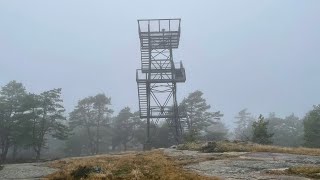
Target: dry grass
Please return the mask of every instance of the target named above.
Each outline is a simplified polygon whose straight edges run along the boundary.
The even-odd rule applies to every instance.
[[[320,179],[320,166],[302,166],[298,167],[292,167],[287,170],[287,172],[288,174],[297,175],[303,176],[311,178]]]
[[[50,179],[64,179],[71,180],[80,178],[75,176],[80,171],[78,170],[89,169],[86,179],[107,179],[138,180],[153,180],[157,179],[180,180],[207,180],[218,179],[218,178],[202,176],[191,172],[188,172],[181,168],[179,164],[172,159],[165,156],[161,151],[156,150],[154,151],[139,153],[133,153],[118,155],[104,155],[80,158],[73,158],[55,161],[50,165],[53,167],[62,169],[58,172],[46,177]]]
[[[188,143],[181,145],[178,146],[178,149],[185,150],[193,150],[207,152],[264,152],[283,153],[295,154],[304,155],[309,155],[320,156],[320,149],[312,148],[297,147],[297,148],[288,147],[284,147],[268,145],[263,145],[248,143],[239,142],[241,143],[222,141],[218,142],[214,142],[210,144],[204,145],[204,143],[198,143],[200,142],[192,143]]]
[[[204,156],[200,158],[181,157],[175,158],[165,156],[163,152],[159,150],[155,150],[151,151],[138,153],[136,152],[114,155],[103,155],[78,158],[71,158],[55,161],[50,165],[55,168],[60,168],[61,170],[46,177],[49,179],[53,179],[57,180],[62,179],[70,180],[75,179],[96,179],[108,179],[113,180],[117,179],[128,180],[153,180],[157,179],[180,180],[201,180],[218,179],[220,178],[203,176],[183,169],[182,166],[187,164],[200,162],[210,160],[229,158],[230,157],[218,157]],[[188,143],[178,146],[178,149],[193,150],[205,152],[264,152],[283,153],[320,156],[320,149],[304,148],[293,148],[265,145],[260,145],[256,144],[239,142],[238,143],[232,142],[222,141],[220,142],[216,142],[204,144],[205,143]],[[320,167],[314,166],[305,166],[301,167],[293,167],[280,173],[298,175],[314,178],[320,178]]]
[[[201,151],[202,147],[203,147],[204,143],[200,142],[186,142],[186,143],[178,145],[177,149],[182,150],[186,150],[197,151]]]
[[[201,162],[210,161],[226,159],[230,159],[238,157],[238,155],[220,154],[222,155],[216,156],[211,156],[213,155],[205,156],[194,156],[196,157],[189,156],[185,156],[171,157],[170,158],[174,161],[180,166],[184,166],[192,164],[196,164]]]

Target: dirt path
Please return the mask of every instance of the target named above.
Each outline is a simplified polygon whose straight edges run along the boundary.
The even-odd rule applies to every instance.
[[[181,150],[169,149],[165,149],[164,151],[166,155],[173,157],[179,161],[185,160],[189,160],[191,163],[185,165],[184,168],[195,171],[201,174],[212,176],[217,176],[226,179],[234,180],[237,179],[267,179],[286,180],[284,179],[293,180],[302,180],[309,179],[302,177],[298,176],[280,175],[274,175],[270,172],[275,170],[279,171],[283,171],[289,167],[305,165],[320,165],[320,156],[312,156],[276,153],[272,153],[258,152],[254,153],[244,152],[218,153],[201,153],[194,151]]]
[[[47,167],[46,163],[25,163],[21,164],[5,164],[2,170],[0,170],[0,179],[3,180],[18,180],[23,179],[30,180],[39,179],[44,176],[52,173],[58,170],[51,168]]]

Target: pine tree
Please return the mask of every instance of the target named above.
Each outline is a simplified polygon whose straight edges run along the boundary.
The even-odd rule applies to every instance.
[[[254,119],[251,115],[251,113],[249,113],[248,114],[247,109],[242,109],[235,118],[238,120],[235,122],[237,125],[237,127],[235,129],[235,138],[238,140],[245,141],[250,141],[248,140],[252,139],[252,124],[254,120]]]
[[[21,114],[23,114],[23,109],[21,108],[23,100],[26,94],[25,88],[22,84],[15,81],[11,81],[1,89],[0,94],[0,146],[1,150],[0,155],[0,161],[5,161],[8,153],[9,147],[14,146],[15,151],[18,144],[18,138],[21,134],[19,130],[21,120]]]
[[[274,134],[269,134],[268,131],[267,127],[268,125],[268,121],[264,121],[264,117],[260,114],[258,121],[253,122],[252,126],[253,130],[253,134],[252,141],[256,143],[263,144],[272,144],[272,140],[271,139],[273,135]]]
[[[70,114],[70,127],[74,129],[77,127],[85,129],[87,134],[87,146],[91,154],[96,154],[100,152],[100,146],[102,142],[103,137],[101,135],[103,130],[110,126],[110,116],[114,111],[108,107],[111,105],[111,98],[104,95],[106,94],[98,94],[95,96],[90,96],[83,99],[78,102],[78,104],[75,108]]]
[[[202,132],[204,132],[206,128],[213,124],[223,116],[224,115],[220,113],[220,111],[215,112],[211,112],[209,111],[211,107],[211,106],[207,104],[206,99],[202,98],[203,93],[199,90],[189,94],[189,96],[182,101],[180,105],[180,113],[187,115],[187,120],[186,122],[188,134],[187,132],[187,140],[192,141],[196,139],[201,133]]]
[[[320,105],[316,105],[318,106],[314,106],[314,109],[307,113],[307,114],[304,119],[304,134],[305,146],[310,147],[314,147],[319,148],[320,146]]]
[[[30,97],[33,98],[31,112],[33,117],[31,118],[32,122],[32,146],[37,155],[35,159],[40,159],[41,152],[47,141],[46,137],[49,135],[55,138],[63,140],[67,138],[69,130],[66,125],[63,124],[62,121],[66,120],[64,114],[65,110],[62,104],[61,93],[61,88],[55,89],[43,92],[39,95],[34,95]]]
[[[113,127],[114,132],[113,135],[112,140],[118,142],[118,143],[123,145],[125,151],[127,150],[127,146],[128,142],[132,141],[134,137],[134,132],[136,125],[133,116],[129,107],[126,107],[121,110],[116,118],[114,118]]]

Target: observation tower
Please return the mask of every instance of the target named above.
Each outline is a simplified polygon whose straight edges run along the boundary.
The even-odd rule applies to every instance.
[[[136,70],[136,78],[138,90],[140,117],[142,119],[146,119],[147,124],[146,131],[147,140],[145,145],[145,149],[149,149],[151,144],[152,134],[160,120],[160,119],[164,119],[169,125],[176,141],[180,142],[182,138],[181,116],[179,114],[177,99],[177,83],[184,83],[186,80],[185,70],[182,63],[183,62],[175,63],[173,59],[173,49],[177,49],[179,45],[180,35],[180,28],[181,19],[143,19],[138,21],[141,55],[141,68]]]

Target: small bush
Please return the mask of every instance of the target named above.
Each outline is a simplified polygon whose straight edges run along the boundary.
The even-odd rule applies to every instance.
[[[177,148],[179,150],[187,150],[200,151],[201,149],[201,147],[203,143],[197,142],[186,142],[188,143],[178,145]]]
[[[1,166],[0,164],[0,169],[1,171],[4,167],[5,166]]]
[[[76,179],[87,178],[88,178],[88,176],[92,173],[100,173],[102,172],[102,168],[97,166],[93,167],[85,166],[81,166],[79,167],[71,173],[71,176]]]
[[[218,152],[222,151],[218,148],[218,144],[215,142],[208,142],[201,147],[201,152],[207,153],[214,152]]]

